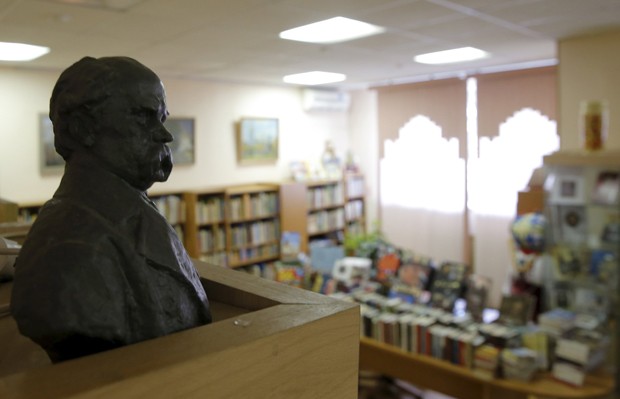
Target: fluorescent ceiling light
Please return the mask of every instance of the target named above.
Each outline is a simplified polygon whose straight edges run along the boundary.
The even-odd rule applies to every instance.
[[[284,39],[314,43],[336,43],[355,39],[384,32],[385,28],[363,22],[339,16],[329,19],[313,23],[284,31],[279,34],[280,38]]]
[[[306,85],[316,85],[339,82],[346,80],[346,75],[338,73],[325,72],[319,71],[310,72],[288,75],[283,78],[284,83],[288,83]]]
[[[46,54],[51,50],[47,47],[18,43],[4,42],[0,42],[0,61],[30,61],[40,57]]]
[[[479,49],[471,47],[463,47],[454,49],[430,53],[418,55],[414,57],[414,61],[425,64],[440,64],[462,62],[475,60],[488,57],[489,53]]]

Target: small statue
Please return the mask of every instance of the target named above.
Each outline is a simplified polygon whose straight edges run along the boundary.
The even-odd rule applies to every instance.
[[[154,338],[212,322],[209,302],[197,272],[175,232],[146,195],[146,191],[153,183],[167,181],[174,162],[167,144],[174,139],[163,125],[168,114],[164,87],[155,73],[135,60],[124,57],[85,58],[63,71],[54,87],[50,101],[50,118],[53,123],[56,149],[66,162],[63,178],[54,196],[43,206],[26,239],[16,263],[11,304],[11,310],[21,332],[45,349],[54,363]]]
[[[338,179],[342,177],[342,169],[340,160],[336,153],[333,143],[328,140],[325,143],[324,151],[321,157],[322,168],[326,178]]]

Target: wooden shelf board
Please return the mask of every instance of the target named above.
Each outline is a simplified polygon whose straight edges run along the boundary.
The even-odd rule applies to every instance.
[[[360,341],[360,369],[385,373],[391,376],[405,380],[421,387],[435,390],[457,398],[468,399],[493,398],[501,396],[489,396],[493,392],[501,391],[519,394],[525,398],[529,395],[536,397],[551,397],[559,399],[578,398],[602,398],[611,393],[614,386],[613,377],[605,375],[588,375],[584,387],[572,387],[551,378],[548,373],[538,374],[532,382],[523,382],[505,379],[484,379],[465,367],[452,364],[446,361],[427,356],[408,353],[392,345],[384,344],[370,338],[362,337]]]

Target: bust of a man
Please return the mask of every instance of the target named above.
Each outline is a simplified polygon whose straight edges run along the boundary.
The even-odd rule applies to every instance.
[[[11,310],[21,332],[44,348],[54,363],[126,345],[209,323],[211,316],[208,299],[198,275],[176,233],[146,196],[146,190],[156,182],[166,181],[172,169],[173,162],[168,144],[173,138],[163,125],[168,114],[164,87],[156,74],[135,60],[124,57],[86,58],[70,66],[61,74],[53,90],[50,102],[50,117],[53,123],[56,150],[66,161],[65,171],[60,184],[52,199],[43,206],[24,243],[16,263],[11,306]]]

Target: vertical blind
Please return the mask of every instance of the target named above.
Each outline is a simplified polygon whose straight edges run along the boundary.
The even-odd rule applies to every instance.
[[[378,119],[380,144],[379,149],[379,158],[384,157],[382,143],[389,139],[394,141],[398,136],[399,130],[412,118],[417,115],[425,115],[442,128],[444,138],[458,138],[461,145],[461,155],[465,160],[466,140],[466,81],[459,79],[446,79],[442,80],[393,86],[378,88]]]
[[[377,88],[379,140],[378,153],[379,159],[385,159],[385,142],[396,142],[403,127],[413,118],[419,115],[426,116],[441,128],[441,133],[444,139],[457,138],[459,142],[459,155],[465,161],[469,161],[467,151],[467,118],[466,114],[467,94],[466,80],[456,79],[448,79],[435,81]],[[521,110],[528,108],[538,111],[551,120],[556,120],[557,96],[557,67],[546,67],[526,70],[477,75],[477,137],[496,138],[500,131],[500,126]],[[506,224],[510,220],[489,218],[482,215],[473,215],[481,229],[476,232],[476,222],[472,233],[475,238],[473,252],[476,272],[493,275],[494,279],[496,301],[501,287],[510,271],[510,256],[507,244],[510,236]],[[418,233],[402,227],[387,226],[386,223],[402,223],[427,225],[426,221],[444,217],[430,209],[412,209],[381,204],[381,191],[379,195],[381,224],[386,232],[393,231],[399,243],[408,242],[408,249],[433,257],[437,256],[437,242],[432,247],[434,253],[425,253],[424,237],[417,237]],[[464,215],[442,223],[442,230],[448,233],[443,244],[446,253],[454,253],[451,249],[457,241],[464,243],[461,247],[464,252],[460,257],[451,260],[469,260],[470,254],[468,228],[463,228],[463,219],[468,220],[467,209],[464,209]],[[402,171],[401,183],[407,185],[409,175],[415,171]],[[427,241],[444,240],[439,232],[429,237]],[[486,182],[487,187],[493,187],[493,182]],[[454,234],[461,235],[461,239],[457,240]],[[379,187],[384,186],[384,182],[379,181]],[[498,257],[498,249],[504,252]],[[496,252],[487,253],[486,248]]]
[[[516,112],[524,108],[531,108],[539,111],[552,120],[557,120],[556,114],[557,110],[557,67],[548,67],[480,75],[476,75],[478,91],[478,136],[492,137],[497,135],[500,124],[504,122]]]

